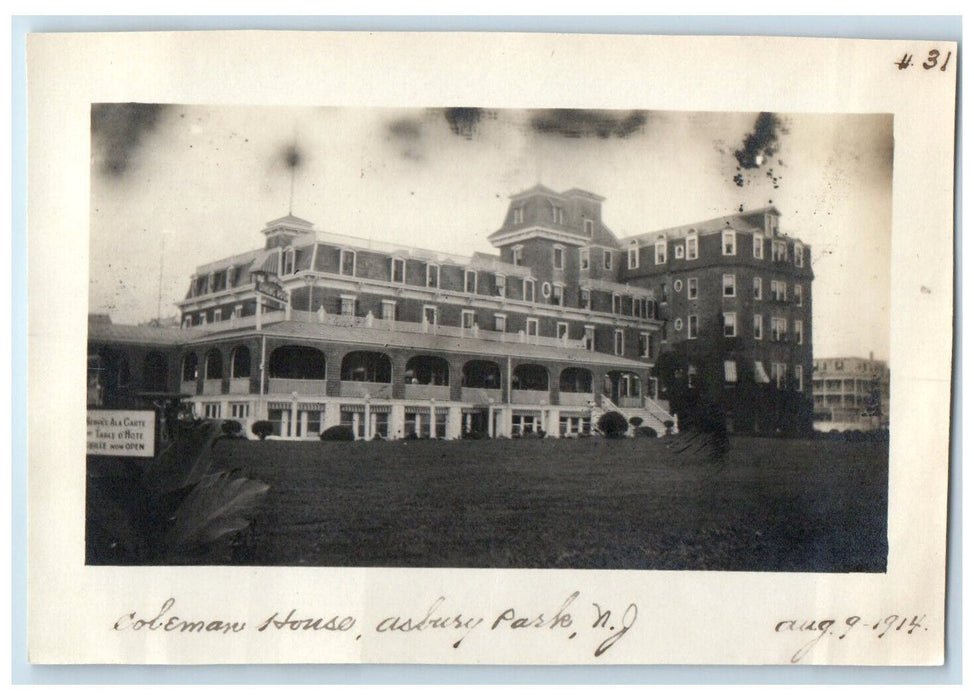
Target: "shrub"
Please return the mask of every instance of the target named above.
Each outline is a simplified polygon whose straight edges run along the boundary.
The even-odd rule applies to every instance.
[[[607,437],[613,438],[625,435],[628,429],[628,423],[625,418],[620,412],[613,411],[602,414],[598,420],[598,429]]]
[[[635,428],[634,433],[636,437],[654,438],[658,437],[657,431],[651,427],[647,426],[639,426]]]
[[[629,419],[629,424],[635,428],[637,428],[641,426],[643,422],[642,418],[638,416],[634,416]]]
[[[274,424],[270,421],[263,420],[257,421],[251,426],[251,432],[261,440],[265,440],[270,435],[274,433]]]
[[[355,436],[352,427],[347,425],[338,425],[327,428],[320,435],[321,441],[355,441]]]
[[[224,436],[229,437],[237,437],[243,429],[241,423],[235,420],[225,420],[221,425],[221,429]]]
[[[663,424],[665,429],[665,435],[673,435],[673,429],[675,425],[674,421],[670,420],[665,420]]]
[[[487,438],[488,436],[484,431],[474,430],[463,433],[462,438],[465,439],[478,440]]]

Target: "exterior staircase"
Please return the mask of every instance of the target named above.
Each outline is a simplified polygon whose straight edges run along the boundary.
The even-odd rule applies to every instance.
[[[634,417],[642,418],[642,426],[652,427],[660,438],[666,434],[666,421],[672,421],[671,433],[679,432],[677,416],[670,414],[666,403],[646,397],[642,398],[640,407],[619,407],[608,396],[601,394],[598,402],[593,411],[593,427],[597,424],[598,419],[605,413],[615,411],[623,415],[627,421]]]

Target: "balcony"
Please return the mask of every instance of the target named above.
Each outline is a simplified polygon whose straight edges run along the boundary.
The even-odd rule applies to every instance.
[[[588,406],[594,399],[594,394],[591,392],[567,392],[563,391],[559,393],[559,405],[566,406]]]
[[[218,395],[222,393],[222,379],[205,379],[203,385],[203,395]]]
[[[326,395],[326,380],[310,379],[270,378],[268,381],[268,393],[273,394],[289,394],[296,393],[300,395]]]
[[[643,408],[643,399],[639,396],[620,396],[615,402],[618,407],[623,408]]]
[[[363,398],[367,395],[373,398],[392,398],[392,383],[385,383],[342,380],[340,387],[340,396],[348,398]]]
[[[409,400],[427,400],[434,399],[447,402],[450,398],[450,386],[439,385],[405,384],[405,398]]]
[[[250,378],[233,378],[229,380],[229,394],[250,394]]]
[[[495,403],[500,403],[502,399],[502,389],[475,388],[471,387],[461,387],[461,400],[467,403],[483,405],[491,402],[491,399]]]
[[[511,395],[511,404],[535,405],[539,405],[543,402],[547,403],[549,399],[549,390],[512,390]]]

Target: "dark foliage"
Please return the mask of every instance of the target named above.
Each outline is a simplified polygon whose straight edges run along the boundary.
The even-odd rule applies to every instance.
[[[256,421],[251,427],[251,432],[261,440],[265,440],[270,435],[274,433],[274,427],[271,421],[264,420],[260,421]]]
[[[643,424],[643,419],[638,416],[634,416],[629,418],[629,425],[633,426],[633,427],[637,428]]]
[[[628,430],[629,425],[626,419],[621,413],[614,411],[609,411],[600,416],[597,424],[599,429],[606,437],[615,438],[624,436]]]
[[[224,435],[229,436],[237,436],[243,431],[243,427],[239,421],[233,420],[224,420],[221,426],[221,429]]]
[[[635,428],[634,433],[636,437],[654,438],[658,437],[657,431],[653,428],[648,426],[639,426]]]
[[[321,441],[355,441],[355,436],[353,430],[349,425],[337,425],[326,429],[320,435]]]

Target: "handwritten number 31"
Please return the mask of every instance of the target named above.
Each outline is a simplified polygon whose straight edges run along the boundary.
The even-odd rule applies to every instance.
[[[941,52],[935,49],[929,51],[927,61],[922,64],[923,68],[927,70],[933,69],[937,66]],[[940,69],[941,71],[945,71],[952,55],[949,51],[943,64]]]

